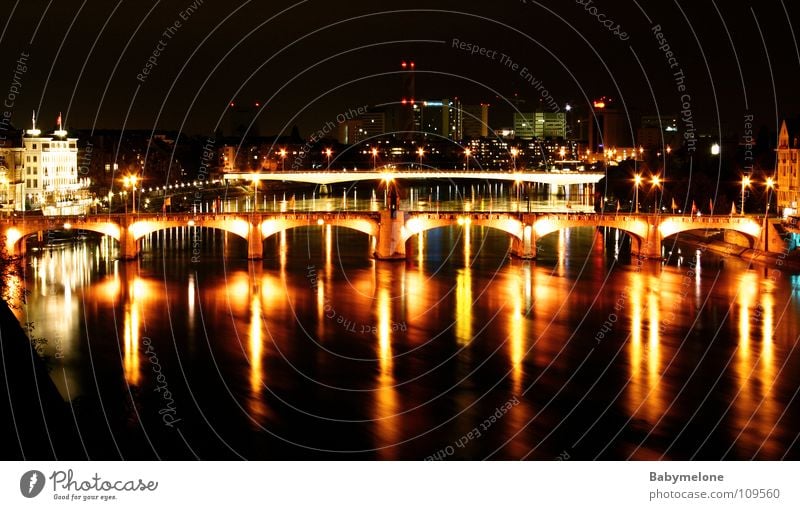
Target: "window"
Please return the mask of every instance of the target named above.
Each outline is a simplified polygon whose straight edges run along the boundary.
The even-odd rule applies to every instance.
[[[43,151],[44,150],[48,150],[50,148],[50,144],[46,143],[44,144],[42,144]]]
[[[33,156],[33,162],[37,162],[38,160],[38,156]]]
[[[33,145],[32,143],[32,147],[34,150],[37,149],[37,145],[35,142]]]
[[[33,186],[34,188],[38,188],[38,179],[34,179],[34,186]]]
[[[26,157],[26,162],[31,162],[31,157],[29,156]]]

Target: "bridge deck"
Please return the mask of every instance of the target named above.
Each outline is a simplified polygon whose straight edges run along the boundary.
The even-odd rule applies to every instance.
[[[606,176],[602,173],[572,171],[556,172],[531,172],[438,170],[433,171],[409,170],[362,170],[358,171],[296,171],[263,173],[257,172],[225,173],[223,179],[228,180],[267,181],[282,181],[301,182],[317,184],[328,184],[371,180],[426,179],[464,179],[514,181],[561,185],[595,184]]]

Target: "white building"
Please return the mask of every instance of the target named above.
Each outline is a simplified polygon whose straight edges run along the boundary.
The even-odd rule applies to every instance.
[[[67,215],[87,213],[91,201],[88,190],[90,182],[89,178],[78,178],[78,157],[77,138],[68,138],[67,131],[62,128],[60,114],[58,120],[58,129],[50,136],[42,136],[40,130],[36,128],[36,120],[34,114],[32,129],[26,131],[23,140],[21,168],[17,169],[15,177],[14,210],[21,211],[41,210],[45,215]]]

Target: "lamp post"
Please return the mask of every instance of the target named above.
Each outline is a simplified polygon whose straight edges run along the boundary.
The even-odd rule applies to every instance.
[[[742,180],[741,201],[741,215],[745,214],[744,210],[745,206],[745,192],[746,188],[750,186],[751,180],[749,176],[744,176]]]
[[[471,149],[467,148],[466,148],[464,152],[465,158],[465,163],[466,171],[469,171],[469,160],[471,153]]]
[[[655,189],[655,211],[657,214],[658,210],[658,202],[659,204],[658,195],[658,189],[661,185],[661,180],[659,175],[657,175],[652,177],[652,182]]]
[[[373,170],[376,170],[376,161],[378,153],[378,152],[377,148],[373,148],[371,151],[372,156],[373,160]]]
[[[770,202],[770,192],[774,185],[774,179],[770,177],[766,179],[766,193],[767,191],[764,224],[763,230],[764,234],[764,251],[767,252],[769,251],[768,246],[769,235],[768,224],[768,218]]]
[[[123,184],[126,189],[130,187],[132,191],[132,211],[134,215],[136,212],[135,194],[138,177],[135,175],[131,175],[123,177]],[[125,210],[127,215],[127,200],[125,200]]]
[[[285,171],[285,159],[287,155],[287,153],[286,149],[280,149],[279,153],[281,158],[282,166],[282,171]]]
[[[510,151],[512,158],[512,169],[515,173],[516,171],[516,159],[519,153],[519,149],[517,147],[513,147]]]
[[[332,152],[333,151],[329,148],[328,147],[325,151],[325,152],[327,159],[327,169],[329,172],[330,168],[330,163]]]
[[[638,201],[639,187],[642,181],[642,179],[641,175],[637,174],[636,174],[634,178],[635,188],[635,213],[638,214],[639,212],[639,203]]]
[[[418,168],[421,169],[422,167],[422,161],[424,154],[424,149],[420,147],[419,149],[418,147],[417,154],[419,159]]]

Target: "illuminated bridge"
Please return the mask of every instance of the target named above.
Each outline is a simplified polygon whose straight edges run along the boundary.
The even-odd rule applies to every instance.
[[[320,185],[371,180],[382,181],[396,180],[453,179],[494,180],[546,184],[560,186],[583,185],[595,185],[605,177],[605,173],[571,171],[537,172],[486,171],[480,170],[412,170],[378,169],[377,170],[341,171],[281,171],[269,173],[224,173],[224,180],[269,181],[282,181],[311,183]]]
[[[535,258],[537,242],[540,238],[562,229],[578,227],[603,227],[619,229],[631,236],[633,253],[642,257],[661,258],[661,243],[666,237],[692,230],[727,230],[737,232],[745,237],[752,248],[763,246],[761,219],[749,216],[709,216],[695,217],[675,215],[560,213],[462,212],[396,211],[393,218],[391,211],[371,212],[335,212],[302,212],[195,214],[186,213],[74,216],[68,217],[29,216],[5,219],[0,222],[0,235],[4,236],[7,252],[17,257],[25,254],[25,238],[36,235],[42,240],[47,231],[78,230],[96,232],[110,237],[119,242],[121,259],[134,259],[139,255],[141,238],[158,231],[179,227],[201,227],[217,229],[239,236],[247,242],[249,259],[261,259],[263,255],[263,241],[273,235],[292,228],[320,225],[328,225],[352,229],[371,236],[374,257],[380,259],[403,259],[406,255],[406,242],[413,236],[432,229],[457,225],[466,226],[471,225],[497,229],[508,234],[511,254],[524,258]],[[769,246],[778,249],[780,244],[770,241]]]

